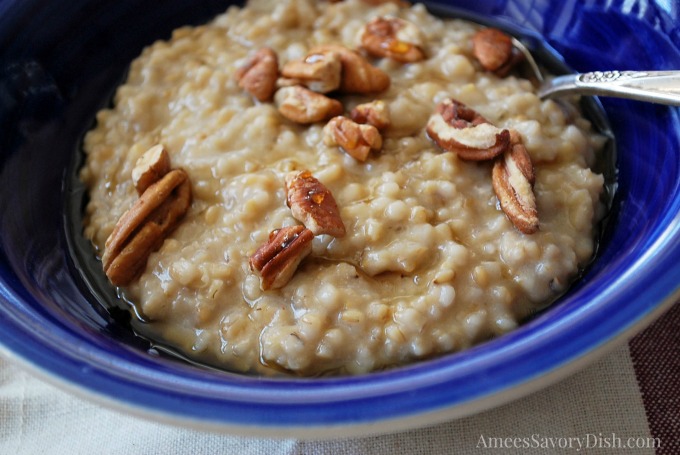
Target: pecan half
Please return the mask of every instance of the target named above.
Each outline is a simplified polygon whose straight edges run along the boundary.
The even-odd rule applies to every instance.
[[[310,90],[301,86],[282,87],[275,93],[275,102],[280,113],[285,117],[294,122],[304,124],[308,124],[326,120],[342,113],[344,109],[340,102]]]
[[[377,128],[372,125],[365,125],[359,124],[346,117],[338,116],[330,120],[324,128],[324,143],[329,146],[338,145],[348,154],[354,158],[362,162],[366,160],[371,150],[379,150],[382,146],[382,137]]]
[[[421,32],[416,25],[406,20],[395,17],[377,17],[366,24],[361,35],[361,46],[370,54],[377,57],[386,57],[404,63],[411,63],[425,59],[424,44],[424,39]]]
[[[472,39],[473,51],[474,56],[485,70],[493,72],[502,77],[506,76],[512,69],[517,64],[523,60],[524,56],[520,51],[513,46],[511,37],[499,30],[494,28],[485,28],[476,32]]]
[[[235,72],[235,77],[238,81],[240,87],[262,102],[271,100],[276,88],[276,83],[278,76],[278,58],[276,54],[272,49],[266,47],[260,49],[240,68]]]
[[[127,285],[142,272],[150,254],[161,246],[164,240],[174,229],[180,220],[186,213],[191,203],[191,188],[186,171],[177,169],[169,172],[161,179],[148,187],[142,195],[135,203],[119,220],[105,244],[105,252],[102,258],[103,268],[111,283],[117,286]]]
[[[163,146],[159,144],[152,147],[143,154],[136,162],[131,174],[134,185],[139,195],[143,194],[146,189],[152,184],[159,180],[170,171],[171,167],[169,155],[167,151]]]
[[[339,55],[342,67],[340,91],[346,94],[370,94],[385,91],[390,85],[390,79],[389,75],[380,69],[372,65],[362,56],[357,52],[340,45],[334,44],[316,46],[309,52],[316,53],[332,51]]]
[[[491,159],[501,154],[508,148],[510,141],[510,132],[506,129],[501,130],[487,121],[484,117],[464,104],[452,99],[446,99],[437,105],[435,112],[428,122],[426,129],[427,134],[438,146],[447,151],[454,152],[462,159],[477,161]]]
[[[333,51],[322,52],[310,53],[302,60],[288,61],[282,68],[281,73],[283,77],[293,80],[315,92],[322,93],[328,93],[340,87],[342,66],[339,54]]]
[[[297,225],[274,230],[270,233],[268,242],[261,246],[250,258],[250,266],[252,270],[259,272],[261,279],[261,288],[264,290],[281,288],[289,282],[302,260],[311,253],[314,234],[303,226]]]
[[[526,234],[535,233],[539,227],[539,222],[536,201],[533,189],[535,181],[535,175],[530,156],[522,143],[513,141],[512,147],[495,161],[492,173],[492,184],[503,211],[517,229]]]
[[[361,124],[367,124],[372,125],[379,130],[383,130],[389,127],[391,121],[387,107],[383,101],[379,100],[358,105],[351,111],[350,118],[355,122]]]
[[[285,181],[287,205],[291,208],[292,215],[316,235],[326,234],[336,237],[342,237],[347,233],[336,202],[331,192],[307,170],[292,172],[286,175]]]

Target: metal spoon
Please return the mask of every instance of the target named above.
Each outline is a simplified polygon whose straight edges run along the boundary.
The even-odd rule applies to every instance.
[[[680,71],[600,71],[559,76],[546,81],[530,52],[518,39],[512,38],[513,45],[522,52],[540,84],[537,93],[540,98],[549,98],[567,95],[587,95],[616,97],[669,105],[680,106]]]

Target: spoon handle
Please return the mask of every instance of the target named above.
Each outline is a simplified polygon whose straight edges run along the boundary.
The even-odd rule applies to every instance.
[[[604,96],[632,99],[649,102],[680,106],[680,71],[600,71],[587,73],[559,76],[542,84],[538,91],[539,97],[546,98],[569,94]]]

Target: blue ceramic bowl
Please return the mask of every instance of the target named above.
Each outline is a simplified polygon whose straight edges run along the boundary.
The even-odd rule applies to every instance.
[[[144,0],[71,0],[0,0],[0,266],[0,352],[45,378],[88,397],[143,416],[195,427],[269,436],[321,437],[397,430],[458,417],[507,402],[574,372],[618,341],[640,329],[676,300],[680,286],[680,125],[677,108],[611,99],[601,100],[617,142],[617,192],[596,260],[583,278],[558,303],[511,334],[463,352],[385,372],[355,377],[308,379],[266,379],[212,371],[148,352],[148,344],[134,336],[114,314],[105,310],[76,267],[67,230],[74,209],[68,181],[83,133],[92,125],[95,112],[106,104],[129,64],[145,46],[181,25],[202,22],[223,11],[229,2],[218,0],[149,2]],[[542,0],[452,0],[446,5],[528,35],[538,53],[558,53],[573,70],[640,69],[680,69],[679,9],[670,1],[631,2],[604,0],[569,2]]]

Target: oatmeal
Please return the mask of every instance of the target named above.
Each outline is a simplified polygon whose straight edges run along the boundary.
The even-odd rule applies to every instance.
[[[307,0],[253,0],[245,7],[231,7],[207,25],[177,29],[169,40],[153,43],[132,63],[127,80],[117,91],[112,108],[98,112],[96,127],[85,136],[86,163],[80,175],[90,191],[84,233],[107,259],[106,243],[119,222],[169,175],[178,177],[188,193],[164,195],[187,212],[176,218],[121,290],[149,321],[135,326],[144,335],[172,346],[194,359],[229,370],[265,374],[284,371],[302,375],[363,373],[462,349],[514,329],[522,320],[563,292],[594,252],[595,225],[602,215],[603,177],[590,170],[604,141],[585,119],[551,101],[540,101],[531,83],[512,72],[502,78],[494,68],[507,65],[497,57],[484,68],[472,48],[479,24],[435,18],[422,6],[352,0],[330,3]],[[479,130],[444,132],[451,108],[464,106],[477,114],[469,122]],[[456,142],[451,152],[442,147],[436,134]],[[324,210],[306,207],[310,199]],[[114,253],[125,251],[126,239]]]

